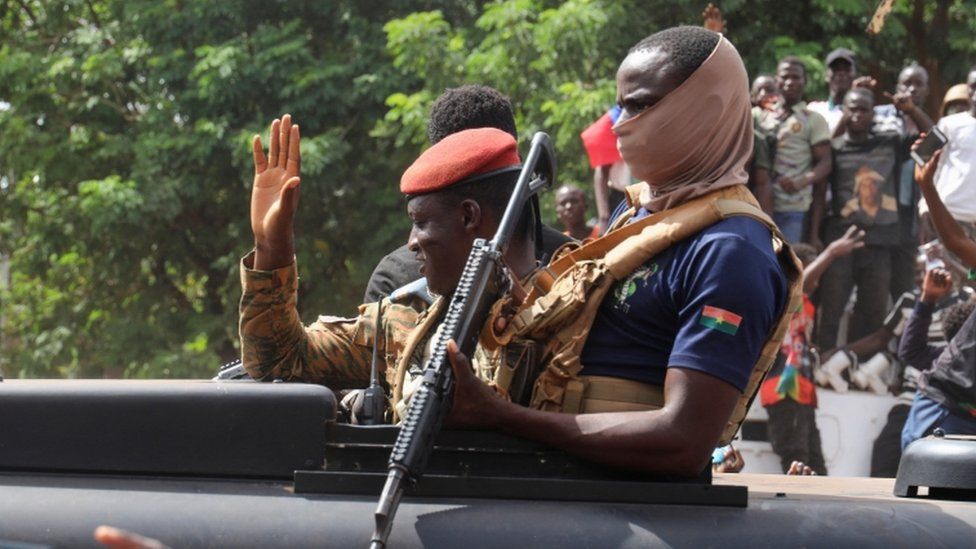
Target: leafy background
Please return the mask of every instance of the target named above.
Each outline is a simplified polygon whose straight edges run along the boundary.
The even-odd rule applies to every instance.
[[[409,227],[396,183],[402,171],[424,146],[424,123],[431,102],[445,88],[473,82],[492,85],[512,97],[522,138],[543,129],[555,137],[563,179],[588,188],[591,175],[577,134],[613,103],[615,69],[629,46],[653,31],[677,24],[700,24],[704,2],[649,0],[495,0],[332,0],[325,2],[162,0],[0,0],[0,371],[11,377],[207,377],[237,354],[238,259],[249,249],[248,203],[251,172],[248,143],[275,116],[290,111],[303,128],[303,200],[296,229],[302,276],[300,308],[306,322],[320,312],[354,311],[371,270],[381,256],[404,241]],[[806,1],[730,0],[719,5],[751,75],[773,71],[777,57],[797,53],[809,63],[808,97],[824,97],[822,56],[833,47],[847,46],[859,53],[864,71],[891,89],[900,67],[915,58],[931,71],[933,91],[927,110],[933,112],[947,85],[961,81],[976,58],[976,0],[898,0],[881,35],[869,38],[863,31],[875,7],[875,0]],[[555,222],[551,201],[544,201],[547,220]]]

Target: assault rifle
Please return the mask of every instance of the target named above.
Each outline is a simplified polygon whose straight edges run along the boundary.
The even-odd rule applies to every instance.
[[[502,258],[528,201],[544,187],[552,186],[555,180],[556,164],[551,142],[547,134],[539,132],[534,135],[530,149],[497,231],[491,240],[476,239],[435,340],[431,357],[424,366],[421,385],[413,395],[389,459],[388,476],[375,512],[375,528],[371,541],[371,548],[385,547],[399,503],[407,484],[415,483],[423,474],[437,434],[452,405],[454,377],[447,355],[447,342],[454,339],[462,353],[471,358],[478,336],[494,302],[508,290],[510,282],[502,262]]]

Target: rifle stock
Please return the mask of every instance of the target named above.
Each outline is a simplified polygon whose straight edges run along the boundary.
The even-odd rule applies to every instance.
[[[434,444],[434,440],[451,408],[455,379],[447,355],[447,342],[453,339],[461,352],[470,357],[476,347],[478,336],[494,302],[508,290],[508,279],[501,261],[528,200],[543,188],[554,184],[556,167],[550,137],[540,131],[533,138],[532,145],[498,228],[491,241],[475,240],[444,319],[437,331],[431,357],[425,365],[420,386],[413,395],[389,460],[389,473],[375,513],[375,527],[370,547],[379,548],[385,547],[399,503],[407,484],[415,482],[422,476]]]

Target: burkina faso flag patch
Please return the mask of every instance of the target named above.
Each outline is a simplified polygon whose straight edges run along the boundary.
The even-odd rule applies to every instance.
[[[721,308],[705,305],[702,310],[700,320],[700,324],[709,328],[717,330],[730,335],[736,334],[742,319],[741,316]]]

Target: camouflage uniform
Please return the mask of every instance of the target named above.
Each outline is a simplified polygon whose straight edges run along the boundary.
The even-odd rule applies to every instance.
[[[429,306],[425,300],[409,295],[392,302],[387,297],[380,302],[360,305],[357,318],[320,316],[317,321],[307,327],[303,326],[296,310],[298,282],[296,263],[271,271],[261,271],[250,268],[253,263],[253,252],[241,261],[241,277],[243,292],[240,307],[240,332],[243,364],[251,377],[260,380],[280,379],[324,384],[335,390],[367,387],[369,380],[373,345],[375,340],[381,357],[380,368],[388,390],[396,386],[396,372],[410,335],[416,328],[432,325],[437,319],[427,319],[428,315],[441,309],[440,300]],[[411,379],[418,375],[429,352],[434,330],[426,329],[409,360],[403,391],[407,399],[412,392]],[[479,346],[472,361],[480,378],[491,381],[499,360],[490,358]],[[382,315],[379,338],[375,338],[375,317],[378,307]]]

